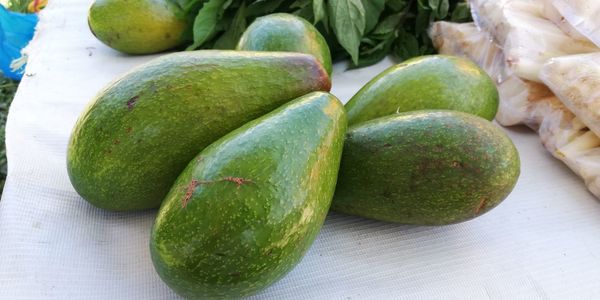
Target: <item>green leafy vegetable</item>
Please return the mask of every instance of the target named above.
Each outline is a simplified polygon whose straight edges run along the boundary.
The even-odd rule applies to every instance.
[[[328,9],[330,17],[330,24],[339,42],[349,53],[354,63],[358,62],[359,47],[361,42],[361,38],[364,34],[366,23],[366,16],[364,7],[360,0],[328,0]]]
[[[215,28],[224,11],[227,0],[210,0],[204,4],[195,18],[193,25],[193,30],[194,42],[189,48],[188,46],[188,50],[192,50],[198,48],[210,38],[215,32]]]
[[[326,15],[326,11],[325,13],[326,8],[324,0],[313,0],[313,5],[314,23],[316,23],[324,19]]]
[[[458,22],[467,22],[471,20],[470,11],[466,0],[169,0],[179,6],[184,14],[194,20],[193,30],[194,42],[188,49],[208,48],[233,49],[244,30],[255,18],[277,12],[291,13],[304,18],[316,25],[328,42],[334,61],[351,58],[351,67],[362,67],[376,63],[390,54],[402,60],[415,56],[436,53],[427,34],[427,30],[432,22],[439,20]]]

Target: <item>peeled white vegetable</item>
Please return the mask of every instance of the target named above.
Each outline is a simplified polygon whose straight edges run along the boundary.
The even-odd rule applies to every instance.
[[[590,40],[582,34],[567,21],[564,17],[556,8],[553,4],[551,0],[539,0],[543,5],[543,9],[542,16],[552,21],[556,25],[564,32],[571,37],[578,40],[586,41]]]
[[[559,13],[564,17],[567,22],[599,47],[600,47],[600,1],[596,0],[550,0]]]
[[[436,22],[431,27],[430,34],[435,46],[439,53],[466,57],[471,59],[484,69],[497,84],[500,100],[499,109],[495,119],[502,125],[507,126],[522,124],[537,129],[541,121],[537,116],[532,114],[532,103],[544,98],[552,96],[551,92],[545,85],[535,82],[524,80],[515,75],[507,65],[503,52],[491,39],[488,34],[478,30],[476,26],[472,23],[461,24],[445,22]]]
[[[544,17],[544,2],[537,0],[470,0],[474,20],[480,29],[490,33],[494,39],[503,50],[508,67],[518,76],[524,79],[540,82],[539,73],[544,63],[550,58],[567,55],[600,51],[598,47],[589,41],[575,39],[564,32],[551,21]]]
[[[496,79],[500,94],[500,109],[496,119],[500,124],[509,125],[523,123],[537,131],[545,148],[555,157],[562,161],[584,180],[588,188],[596,197],[600,198],[600,139],[543,84],[520,79],[517,75],[512,74],[504,62],[502,50],[493,43],[487,33],[478,31],[474,24],[462,24],[443,22],[435,22],[432,27],[430,33],[435,46],[440,53],[467,57],[479,64],[491,77]]]
[[[573,112],[596,134],[600,136],[600,53],[587,54],[568,56],[551,59],[543,68],[540,77],[569,109]]]

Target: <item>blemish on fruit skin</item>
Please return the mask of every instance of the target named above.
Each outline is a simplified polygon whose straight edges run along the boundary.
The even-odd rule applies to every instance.
[[[211,180],[203,181],[194,179],[188,184],[185,195],[182,201],[182,206],[184,209],[191,198],[194,191],[197,186],[203,184],[212,184],[220,182],[231,182],[236,184],[238,189],[243,185],[247,183],[253,183],[252,180],[239,177],[228,176],[218,180]]]
[[[481,200],[477,207],[476,206],[475,213],[478,214],[481,210],[485,205],[485,203],[487,199],[485,198],[481,198]]]
[[[127,101],[127,109],[131,111],[135,106],[136,103],[139,98],[139,95],[137,95],[131,98]]]
[[[222,179],[224,180],[222,181],[227,181],[232,182],[237,184],[237,185],[238,190],[241,186],[242,185],[246,183],[253,183],[253,181],[252,180],[236,177],[226,177]]]
[[[195,179],[188,184],[186,191],[186,193],[182,202],[182,208],[185,208],[193,193],[195,189],[199,184],[199,181]]]
[[[457,161],[453,161],[452,163],[452,167],[457,168],[463,168],[464,166],[461,162]]]

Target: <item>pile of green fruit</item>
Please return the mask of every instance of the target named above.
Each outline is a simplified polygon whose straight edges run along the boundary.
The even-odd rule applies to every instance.
[[[155,53],[174,48],[233,50],[242,34],[256,18],[276,13],[289,13],[307,20],[324,36],[334,61],[350,59],[352,67],[361,67],[374,64],[390,54],[402,60],[418,56],[436,53],[427,32],[429,26],[433,21],[471,22],[471,13],[466,0],[272,0],[96,0],[90,9],[89,24],[92,31],[100,41],[121,52],[132,54],[144,54]]]
[[[101,91],[77,122],[69,143],[67,167],[73,187],[85,200],[98,207],[114,211],[133,211],[160,207],[151,235],[150,252],[156,271],[174,291],[186,298],[231,298],[255,294],[277,281],[298,264],[318,234],[329,210],[385,221],[422,225],[444,225],[469,220],[494,208],[512,191],[519,174],[519,156],[510,139],[489,121],[495,117],[499,96],[491,79],[473,63],[459,58],[444,56],[427,56],[406,61],[381,73],[358,92],[345,107],[330,93],[331,60],[326,44],[311,24],[295,16],[277,14],[260,19],[243,34],[236,51],[205,50],[164,55],[127,73]]]

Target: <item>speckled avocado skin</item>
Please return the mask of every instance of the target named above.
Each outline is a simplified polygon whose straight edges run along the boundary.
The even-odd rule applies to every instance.
[[[329,77],[319,63],[310,55],[294,53],[224,51],[195,51],[162,56],[134,70],[112,83],[98,95],[80,117],[72,133],[67,154],[68,173],[75,189],[82,197],[97,207],[117,211],[129,211],[158,207],[177,177],[193,157],[205,147],[234,129],[268,112],[293,99],[313,91],[328,91],[330,87]]]
[[[316,57],[322,64],[330,76],[332,71],[332,63],[330,51],[325,39],[313,25],[304,19],[294,15],[283,13],[277,13],[258,18],[249,26],[240,39],[237,48],[239,50],[266,51],[274,51],[297,52],[310,54]]]
[[[414,58],[389,68],[374,78],[357,93],[346,105],[349,124],[351,125],[396,113],[427,109],[442,109],[455,110],[477,115],[489,120],[493,120],[497,112],[499,100],[498,92],[492,79],[480,68],[472,62],[466,59],[457,57],[440,55],[433,55]]]
[[[496,126],[484,119],[464,113],[452,111],[418,111],[384,117],[350,127],[347,134],[337,188],[332,207],[335,211],[384,221],[420,225],[442,225],[465,221],[481,215],[498,205],[511,192],[517,181],[520,171],[520,163],[518,153],[511,140]]]
[[[169,0],[96,0],[91,6],[88,13],[88,23],[91,31],[101,42],[116,50],[130,54],[146,54],[155,53],[170,49],[180,45],[186,41],[185,32],[191,26],[191,22],[184,18],[180,18],[179,8]]]
[[[150,246],[152,260],[159,275],[175,292],[188,299],[237,298],[257,293],[281,278],[297,265],[317,235],[326,217],[335,188],[346,127],[346,118],[343,106],[335,97],[327,93],[315,92],[299,98],[260,118],[248,123],[212,144],[195,157],[178,178],[162,205],[152,231]]]

